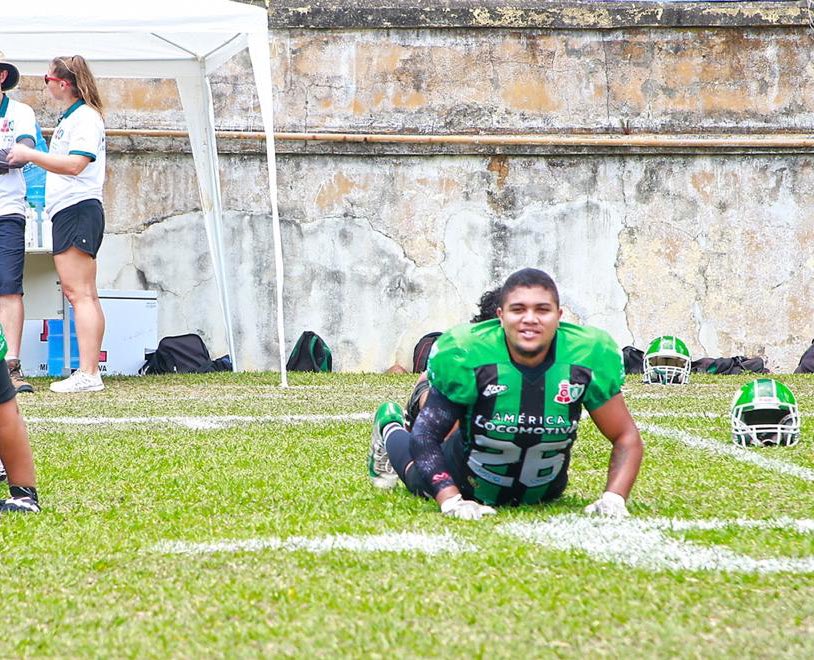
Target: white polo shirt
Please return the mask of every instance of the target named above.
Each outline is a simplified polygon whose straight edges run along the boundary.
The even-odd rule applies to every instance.
[[[22,139],[29,138],[36,143],[35,115],[32,108],[27,105],[11,99],[4,94],[0,103],[0,149],[9,149]],[[21,168],[10,170],[8,174],[0,175],[0,216],[5,215],[18,214],[25,215],[26,209],[25,199],[26,189],[25,179]]]
[[[79,155],[88,157],[91,161],[79,175],[62,175],[46,172],[46,211],[50,219],[60,211],[81,201],[91,199],[102,201],[106,157],[104,125],[100,114],[81,100],[77,100],[62,116],[55,129],[49,145],[49,153],[60,155]]]

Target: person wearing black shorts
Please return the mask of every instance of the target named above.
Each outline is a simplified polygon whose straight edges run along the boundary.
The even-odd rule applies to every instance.
[[[15,65],[4,60],[0,53],[0,322],[5,332],[8,344],[8,354],[6,358],[12,383],[18,393],[33,392],[33,387],[23,379],[20,360],[20,354],[24,317],[23,292],[23,273],[25,254],[25,242],[26,182],[20,165],[10,165],[7,161],[8,152],[17,143],[33,148],[36,132],[36,122],[34,113],[30,106],[10,98],[6,93],[17,85],[20,77],[19,71]]]
[[[102,197],[105,171],[105,132],[101,112],[102,106],[95,81],[83,57],[77,55],[54,58],[45,77],[46,89],[64,109],[50,142],[48,154],[20,145],[13,146],[8,162],[19,164],[31,162],[46,170],[46,211],[52,222],[54,262],[64,293],[73,306],[79,352],[79,368],[68,379],[50,384],[51,391],[63,393],[93,392],[105,389],[99,370],[99,355],[104,334],[105,321],[96,286],[97,263],[96,256],[101,244],[105,225]]]

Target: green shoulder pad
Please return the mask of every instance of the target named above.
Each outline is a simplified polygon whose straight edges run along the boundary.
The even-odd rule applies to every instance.
[[[479,364],[505,359],[506,352],[502,329],[498,319],[475,324],[462,324],[451,329],[445,333],[435,342],[429,357],[427,373],[431,386],[453,402],[465,405],[474,403],[478,396],[475,370]]]
[[[562,323],[559,332],[568,337],[569,348],[574,352],[574,364],[583,364],[591,369],[593,377],[584,397],[583,402],[587,410],[591,411],[599,407],[621,391],[625,378],[622,354],[616,342],[606,331],[590,326],[573,326],[572,324]]]

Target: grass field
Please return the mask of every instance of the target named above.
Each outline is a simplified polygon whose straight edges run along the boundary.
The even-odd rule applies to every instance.
[[[444,519],[433,503],[409,496],[403,488],[385,494],[368,486],[365,467],[371,412],[386,397],[403,403],[412,386],[412,376],[293,374],[290,389],[279,389],[275,373],[108,379],[105,392],[87,396],[58,396],[47,391],[47,381],[33,379],[38,392],[19,398],[27,419],[38,468],[43,514],[0,518],[4,603],[0,649],[4,656],[76,656],[561,657],[814,657],[814,378],[782,376],[797,395],[803,417],[803,439],[796,448],[739,450],[730,442],[727,413],[731,395],[747,377],[698,377],[687,387],[642,386],[632,378],[624,391],[647,445],[644,467],[630,502],[631,521],[615,526],[579,514],[603,489],[610,446],[587,419],[580,428],[565,496],[555,505],[507,509],[480,523]]]

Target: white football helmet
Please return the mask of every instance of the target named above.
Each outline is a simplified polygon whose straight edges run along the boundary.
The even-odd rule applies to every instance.
[[[648,384],[685,384],[689,382],[691,366],[691,356],[686,344],[676,336],[660,336],[653,340],[645,353],[643,361],[643,383]]]
[[[760,378],[743,385],[735,394],[732,401],[730,417],[733,442],[741,447],[774,445],[779,446],[792,446],[798,443],[800,436],[800,416],[795,396],[788,387],[779,381],[767,378]]]

